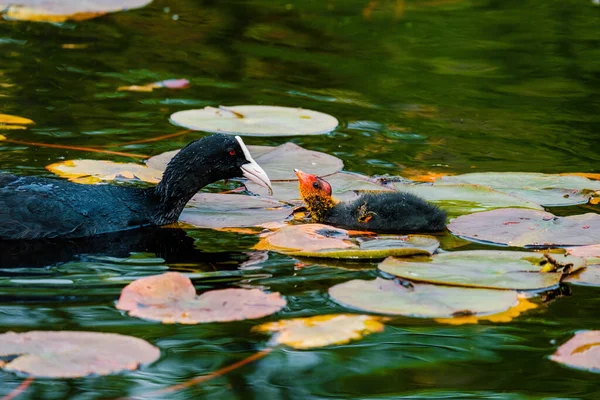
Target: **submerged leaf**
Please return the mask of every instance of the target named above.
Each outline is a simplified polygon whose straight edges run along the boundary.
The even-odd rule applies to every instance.
[[[162,172],[139,164],[129,163],[123,163],[101,160],[68,160],[62,162],[56,163],[46,166],[46,169],[54,173],[71,181],[84,184],[92,184],[104,181],[110,181],[114,180],[125,181],[141,181],[151,183],[158,183],[162,177]]]
[[[14,359],[0,366],[5,370],[21,372],[40,377],[65,378],[72,378],[81,377],[93,374],[100,375],[105,375],[125,370],[134,370],[141,364],[151,363],[159,358],[160,353],[158,349],[142,339],[118,334],[110,333],[75,331],[32,331],[21,333],[8,332],[0,335],[0,358],[5,357],[18,356]]]
[[[327,114],[307,109],[271,106],[240,105],[242,106],[221,106],[217,108],[208,106],[203,109],[199,109],[182,111],[172,114],[170,119],[172,123],[189,129],[217,133],[253,136],[282,136],[305,135],[316,135],[328,133],[337,127],[338,123],[337,119]]]
[[[392,235],[370,236],[352,238],[349,231],[322,224],[303,224],[284,227],[278,231],[265,235],[254,248],[258,250],[269,250],[279,252],[290,256],[347,259],[381,259],[391,255],[397,256],[420,255],[430,255],[438,248],[439,242],[433,237],[421,235],[412,235],[402,236]]]
[[[504,311],[516,305],[518,300],[516,291],[503,290],[481,289],[421,284],[402,285],[393,280],[378,278],[370,281],[360,280],[354,280],[333,286],[329,290],[329,294],[334,301],[344,306],[364,311],[386,314],[425,318],[448,318],[458,316],[496,314]]]
[[[70,0],[54,0],[50,1],[30,0],[15,0],[5,3],[0,2],[0,9],[4,9],[3,15],[6,19],[26,21],[34,21],[60,23],[69,20],[73,20],[80,21],[100,16],[107,13],[139,8],[148,4],[153,0],[98,0],[92,1]]]
[[[329,315],[323,315],[306,318],[296,318],[267,323],[254,327],[253,331],[265,333],[274,332],[276,333],[271,341],[273,345],[283,344],[296,349],[308,349],[334,345],[345,344],[353,340],[357,340],[369,334],[383,331],[384,327],[383,322],[389,318],[365,315],[345,314],[333,314]]]
[[[576,333],[574,337],[559,347],[556,351],[550,358],[552,360],[570,367],[576,368],[598,373],[600,372],[600,331],[596,330],[594,331],[581,331]]]
[[[180,217],[180,221],[197,227],[216,228],[251,227],[273,222],[279,222],[285,220],[293,211],[291,207],[274,200],[244,195],[231,194],[197,193],[187,204]]]
[[[448,285],[500,289],[529,290],[549,288],[558,285],[564,273],[569,273],[585,267],[585,260],[578,257],[528,252],[499,251],[485,250],[448,252],[434,255],[430,262],[419,262],[389,257],[379,264],[378,268],[387,273],[409,280]],[[549,272],[544,272],[544,268],[549,265],[553,267]]]
[[[600,243],[600,215],[593,213],[563,217],[559,217],[547,212],[534,210],[507,208],[461,216],[455,219],[448,225],[448,229],[454,234],[470,240],[520,247],[541,247],[587,245]]]
[[[279,311],[286,305],[286,301],[277,293],[268,294],[258,289],[226,289],[209,291],[197,296],[191,280],[180,273],[174,272],[168,272],[161,275],[142,278],[131,283],[123,289],[116,308],[127,311],[130,316],[161,322],[167,324],[175,323],[188,324],[193,324],[215,322],[225,322],[261,318]]]

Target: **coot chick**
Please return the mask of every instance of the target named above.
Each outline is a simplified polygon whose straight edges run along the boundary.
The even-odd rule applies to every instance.
[[[415,195],[404,192],[369,192],[361,195],[355,200],[344,202],[340,202],[333,199],[331,186],[328,182],[314,175],[308,174],[296,169],[295,173],[299,180],[299,189],[314,222],[323,223],[347,229],[386,232],[419,233],[443,231],[446,227],[446,215],[443,210]]]
[[[215,181],[243,176],[262,186],[270,187],[270,181],[264,170],[254,161],[241,138],[215,134],[190,143],[179,152],[169,163],[158,186],[150,188],[137,188],[106,185],[83,185],[62,180],[33,177],[24,177],[0,173],[0,240],[9,240],[67,238],[77,238],[150,226],[166,225],[176,222],[185,205],[198,190]]]

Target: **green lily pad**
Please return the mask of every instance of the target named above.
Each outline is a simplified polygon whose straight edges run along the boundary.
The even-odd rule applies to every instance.
[[[454,234],[470,240],[519,247],[542,247],[575,246],[596,244],[600,243],[600,214],[590,213],[565,217],[558,217],[545,211],[507,208],[461,216],[455,219],[448,225],[448,229]]]
[[[588,179],[582,176],[562,175],[535,173],[508,172],[502,173],[489,172],[485,173],[473,173],[461,175],[444,177],[440,180],[436,181],[436,185],[465,183],[489,186],[494,189],[547,207],[583,204],[587,203],[593,192],[600,190],[600,182]]]
[[[160,350],[140,338],[111,333],[76,331],[31,331],[22,333],[8,332],[0,334],[0,367],[8,371],[22,372],[38,377],[63,378],[76,378],[93,374],[100,375],[106,375],[125,370],[134,370],[141,364],[152,363],[160,357]],[[15,356],[12,360],[3,364],[1,358]]]
[[[355,191],[391,191],[392,189],[386,188],[367,176],[353,173],[341,172],[334,173],[323,178],[331,185],[334,198],[338,200],[349,201],[354,199],[359,196]],[[273,193],[272,198],[282,201],[296,203],[301,203],[302,199],[298,187],[298,179],[294,176],[294,181],[286,181],[272,182]],[[264,196],[268,196],[268,190],[250,181],[243,182],[250,192]],[[263,166],[266,164],[262,163],[259,165]],[[267,171],[270,177],[272,175]]]
[[[567,276],[563,281],[566,282],[578,285],[591,286],[600,286],[600,265],[595,264],[593,265],[589,265],[583,270],[573,274]]]
[[[239,105],[237,106],[221,106],[217,108],[208,106],[203,109],[188,110],[177,112],[171,115],[170,120],[173,124],[194,130],[217,133],[252,136],[279,136],[318,135],[327,133],[337,128],[338,120],[330,115],[308,109],[273,106]]]
[[[438,284],[497,289],[531,290],[548,288],[558,285],[564,273],[569,273],[584,268],[586,264],[584,259],[577,257],[558,254],[549,254],[526,252],[476,250],[467,251],[448,252],[434,255],[430,262],[418,262],[402,260],[391,257],[387,258],[377,266],[384,272],[410,280]],[[541,272],[548,269],[559,272]]]
[[[188,203],[180,216],[179,221],[198,227],[210,228],[245,227],[258,226],[270,222],[280,222],[284,220],[293,212],[292,208],[275,200],[235,194],[197,193]]]
[[[567,366],[592,372],[600,373],[600,331],[581,331],[576,333],[574,337],[559,347],[555,353],[549,359]]]
[[[381,259],[388,256],[431,255],[439,247],[439,242],[433,237],[421,235],[411,235],[403,236],[391,235],[351,237],[348,231],[330,226],[319,224],[304,224],[287,226],[275,232],[265,235],[254,248],[258,250],[269,250],[292,256],[343,259]]]
[[[468,288],[422,284],[402,285],[393,280],[378,278],[370,281],[362,280],[354,280],[333,286],[329,290],[329,294],[334,301],[344,306],[358,310],[383,314],[400,315],[411,317],[430,318],[449,318],[457,316],[494,314],[505,311],[518,303],[517,291]]]
[[[500,208],[511,207],[526,208],[542,210],[543,209],[539,204],[508,194],[500,192],[485,186],[468,184],[438,185],[414,185],[394,183],[394,186],[397,190],[412,193],[436,204],[445,210],[449,215],[454,216],[479,212]]]

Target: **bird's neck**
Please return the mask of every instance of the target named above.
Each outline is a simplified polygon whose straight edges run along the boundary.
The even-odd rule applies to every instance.
[[[186,170],[185,166],[180,163],[175,163],[171,162],[165,171],[162,179],[157,186],[153,190],[152,195],[157,203],[157,208],[154,217],[154,223],[158,225],[163,225],[173,223],[177,221],[185,206],[196,193],[205,186],[219,179],[215,175],[213,170],[209,167],[202,169],[202,173],[198,173],[198,170],[192,171]]]
[[[304,199],[308,209],[314,222],[324,222],[325,219],[338,202],[331,197],[315,196],[308,195]]]

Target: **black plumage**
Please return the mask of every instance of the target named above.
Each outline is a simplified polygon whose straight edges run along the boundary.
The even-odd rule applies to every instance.
[[[271,187],[267,175],[255,162],[240,138],[217,134],[192,142],[182,149],[170,162],[157,186],[150,188],[137,188],[107,185],[83,185],[57,179],[18,176],[0,173],[0,240],[71,238],[86,237],[111,232],[133,229],[146,226],[165,225],[176,222],[185,205],[200,188],[218,180],[245,176],[259,184]]]
[[[355,200],[340,202],[333,199],[331,186],[324,180],[316,176],[296,170],[299,181],[299,189],[314,222],[323,223],[347,229],[383,232],[415,233],[436,232],[443,231],[446,227],[446,213],[438,207],[413,194],[404,192],[369,192],[359,195]]]

